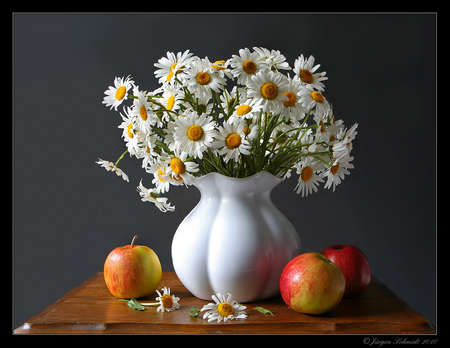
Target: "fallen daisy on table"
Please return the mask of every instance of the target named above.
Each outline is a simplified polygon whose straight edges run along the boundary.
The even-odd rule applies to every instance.
[[[165,311],[169,312],[178,309],[180,306],[178,302],[181,299],[170,293],[171,292],[170,288],[164,287],[162,289],[162,295],[157,289],[156,291],[159,296],[155,299],[160,302],[159,303],[159,308],[158,306],[157,311],[165,312]]]
[[[208,322],[215,321],[219,323],[223,320],[225,323],[227,320],[238,319],[245,319],[248,317],[244,311],[247,307],[240,304],[235,300],[233,299],[231,294],[228,292],[226,296],[219,293],[211,296],[215,303],[209,303],[201,308],[200,312],[206,311],[203,316],[203,319],[208,319]]]

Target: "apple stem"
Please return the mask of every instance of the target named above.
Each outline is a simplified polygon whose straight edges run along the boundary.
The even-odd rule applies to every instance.
[[[134,242],[137,237],[137,235],[134,235],[134,236],[131,242],[130,248],[132,248],[134,244]]]

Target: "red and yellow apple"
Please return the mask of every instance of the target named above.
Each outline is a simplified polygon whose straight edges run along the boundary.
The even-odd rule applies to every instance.
[[[292,259],[284,268],[280,277],[280,293],[285,303],[292,309],[298,312],[309,314],[322,314],[335,308],[340,302],[343,296],[345,289],[345,278],[340,268],[323,255],[316,252],[310,252],[301,254]]]
[[[131,244],[115,248],[108,255],[104,264],[104,279],[107,287],[112,295],[119,298],[138,298],[152,294],[156,289],[161,281],[162,271],[161,265],[157,254],[149,247],[142,245],[133,245],[137,236],[134,236]]]
[[[371,270],[367,258],[361,250],[355,246],[349,245],[332,245],[324,250],[322,253],[340,268],[346,279],[346,289],[343,297],[352,297],[357,296],[367,289],[371,279]]]

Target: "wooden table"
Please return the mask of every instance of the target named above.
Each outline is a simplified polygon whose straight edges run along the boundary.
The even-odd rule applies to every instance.
[[[200,307],[209,302],[193,297],[181,283],[173,272],[164,272],[159,289],[166,285],[180,300],[180,309],[170,312],[157,312],[156,307],[149,307],[144,311],[139,311],[129,308],[126,302],[120,301],[112,296],[106,287],[101,271],[79,286],[73,289],[43,311],[27,320],[23,325],[14,330],[14,334],[228,334],[385,334],[435,334],[435,330],[429,325],[426,319],[414,311],[404,302],[393,294],[389,289],[374,278],[366,292],[357,299],[343,299],[335,310],[324,315],[316,316],[298,313],[287,307],[280,297],[258,302],[246,304],[248,318],[244,320],[235,320],[219,323],[209,323],[200,316],[194,318],[189,315],[190,306]],[[272,311],[275,315],[266,315],[252,308],[261,306]],[[156,295],[139,301],[154,301]]]

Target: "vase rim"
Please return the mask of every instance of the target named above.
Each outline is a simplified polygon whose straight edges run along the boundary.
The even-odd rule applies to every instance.
[[[263,170],[249,176],[241,178],[232,177],[222,174],[218,172],[211,172],[206,174],[199,177],[196,177],[195,180],[197,182],[212,176],[218,176],[226,178],[233,181],[240,182],[250,181],[259,176],[267,176],[271,177],[279,183],[283,180],[267,171]]]

